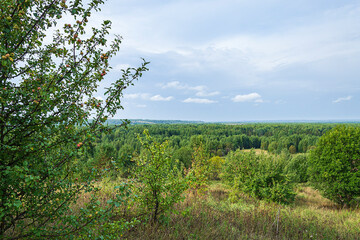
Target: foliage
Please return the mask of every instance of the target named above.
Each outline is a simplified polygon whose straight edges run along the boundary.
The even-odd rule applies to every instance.
[[[173,154],[172,158],[176,161],[177,160],[181,162],[184,166],[185,168],[189,168],[191,165],[192,160],[192,156],[193,150],[189,147],[182,147],[177,149],[176,149]]]
[[[291,145],[295,146],[298,152],[306,152],[315,145],[318,138],[324,133],[335,126],[335,124],[325,123],[293,123],[289,124],[269,123],[263,123],[236,125],[214,124],[138,124],[138,122],[134,125],[129,125],[127,129],[113,125],[114,131],[111,133],[105,133],[96,140],[97,142],[95,149],[100,149],[104,145],[111,145],[116,151],[112,156],[120,170],[122,166],[121,162],[124,160],[128,162],[130,156],[139,154],[141,145],[136,138],[137,134],[142,133],[146,127],[149,131],[150,135],[154,137],[158,142],[169,141],[169,146],[172,152],[173,162],[177,159],[187,168],[191,167],[192,156],[194,151],[193,145],[201,140],[203,145],[203,150],[209,158],[216,156],[226,156],[230,151],[234,151],[238,149],[245,149],[258,148],[279,154],[284,150],[288,150]],[[87,151],[79,161],[86,161],[95,155]],[[124,170],[126,174],[130,170],[131,164],[127,164]],[[109,123],[116,123],[121,120],[113,120]],[[360,124],[350,124],[358,126]]]
[[[221,178],[230,186],[236,191],[241,191],[249,194],[257,198],[282,203],[290,203],[294,200],[295,194],[293,191],[293,185],[292,185],[283,171],[284,163],[280,158],[275,158],[271,155],[257,154],[253,151],[249,152],[237,151],[236,152],[232,152],[225,158],[225,162]]]
[[[307,155],[305,154],[297,154],[293,156],[292,156],[289,161],[286,165],[284,170],[285,172],[289,177],[292,182],[299,183],[304,183],[308,181],[309,176],[307,170],[308,172],[308,162]]]
[[[292,154],[295,154],[296,152],[296,147],[293,145],[292,144],[289,148],[289,152]]]
[[[314,186],[321,191],[325,197],[341,205],[349,205],[355,197],[360,196],[360,127],[344,126],[338,126],[320,138],[315,149],[310,152],[309,167],[310,179]]]
[[[202,141],[200,139],[200,141],[194,144],[193,160],[192,161],[191,169],[188,175],[191,179],[190,183],[190,187],[197,192],[200,196],[204,194],[208,187],[209,175],[209,167],[206,154],[203,147]]]
[[[208,178],[211,180],[218,180],[220,179],[219,176],[221,172],[222,168],[223,165],[225,161],[224,158],[217,156],[213,157],[208,160],[208,167],[209,169],[208,174]]]
[[[17,1],[0,1],[0,147],[0,238],[33,238],[70,237],[78,232],[89,231],[94,220],[103,216],[122,201],[116,199],[103,208],[98,205],[94,194],[86,206],[75,213],[70,209],[80,192],[97,192],[96,187],[91,183],[100,172],[93,168],[85,174],[81,180],[76,179],[80,170],[77,163],[79,158],[99,131],[108,129],[103,125],[108,116],[113,116],[118,109],[122,109],[121,102],[122,92],[147,70],[145,61],[140,68],[123,70],[122,76],[111,84],[105,94],[105,102],[94,97],[99,83],[110,70],[109,60],[116,54],[120,47],[121,37],[115,37],[112,42],[108,42],[108,33],[111,26],[111,21],[103,21],[101,27],[89,29],[87,23],[92,12],[99,11],[103,0],[89,0],[86,6],[79,0],[68,1],[62,0],[42,0],[36,1],[21,0]],[[62,26],[56,26],[57,21],[66,15],[70,22]],[[45,35],[56,27],[52,41]]]
[[[167,142],[161,144],[154,141],[152,137],[149,134],[147,130],[144,130],[145,138],[139,138],[144,150],[138,158],[135,158],[136,168],[134,169],[135,173],[135,177],[138,183],[133,190],[137,193],[140,206],[145,212],[145,214],[150,214],[150,221],[155,222],[159,221],[159,216],[164,216],[173,208],[174,204],[183,199],[183,193],[187,188],[187,179],[183,178],[176,165],[172,164],[170,156],[168,155]]]

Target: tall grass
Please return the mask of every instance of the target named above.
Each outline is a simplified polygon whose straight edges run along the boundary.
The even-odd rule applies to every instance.
[[[139,225],[126,233],[124,237],[131,239],[350,239],[355,240],[360,238],[360,209],[339,209],[331,202],[321,197],[318,192],[308,187],[298,188],[299,195],[294,204],[287,206],[260,201],[244,195],[239,196],[236,201],[228,199],[229,190],[222,185],[218,183],[211,185],[205,198],[199,198],[189,192],[184,202],[177,205],[176,210],[169,218],[156,225]]]
[[[360,208],[342,209],[332,202],[322,197],[319,192],[305,185],[296,188],[297,196],[294,203],[286,206],[274,203],[264,202],[243,194],[234,195],[222,182],[215,181],[210,184],[208,191],[205,196],[200,197],[191,191],[187,191],[185,201],[176,204],[174,211],[166,218],[155,224],[148,224],[143,220],[147,216],[139,216],[137,207],[131,203],[130,198],[128,203],[115,210],[110,221],[118,221],[122,219],[129,221],[135,218],[139,220],[128,226],[126,230],[118,235],[119,239],[140,239],[144,240],[151,239],[238,239],[300,239],[339,239],[360,240]],[[101,189],[98,193],[103,205],[112,196],[114,187],[117,183],[113,181],[104,181],[97,183]],[[88,193],[83,193],[74,209],[81,207],[88,201]],[[98,230],[101,231],[101,225]]]

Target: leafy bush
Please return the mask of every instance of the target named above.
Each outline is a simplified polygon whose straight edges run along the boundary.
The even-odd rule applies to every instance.
[[[285,168],[285,172],[289,177],[292,182],[297,183],[304,183],[308,181],[308,161],[306,155],[307,154],[298,154],[291,157],[290,161],[286,164]]]
[[[360,127],[344,126],[339,126],[324,134],[319,140],[315,149],[310,151],[309,166],[309,172],[311,181],[314,186],[322,192],[323,196],[341,205],[347,205],[351,203],[355,197],[360,196]]]
[[[217,156],[213,157],[208,160],[209,171],[208,169],[208,178],[211,180],[219,180],[219,174],[221,173],[222,167],[225,161],[224,158]]]
[[[182,147],[174,151],[172,158],[175,160],[179,160],[184,166],[185,168],[189,168],[191,165],[193,150],[189,147]]]
[[[195,190],[197,194],[201,196],[202,195],[208,190],[209,176],[209,170],[208,157],[203,147],[202,141],[201,137],[200,139],[197,143],[193,144],[194,148],[192,159],[192,163],[191,168],[187,174],[188,178],[189,176],[190,183],[189,187],[193,190]]]
[[[165,214],[173,208],[174,204],[181,200],[183,197],[183,193],[187,187],[187,179],[183,178],[177,167],[172,162],[168,152],[167,146],[168,142],[160,143],[155,142],[149,134],[147,130],[144,130],[145,138],[138,138],[141,141],[143,148],[141,155],[137,158],[135,158],[136,167],[134,169],[135,173],[134,173],[137,183],[134,190],[138,196],[138,200],[141,208],[145,213],[150,215],[150,221],[157,222],[161,216],[165,216]]]
[[[284,161],[279,158],[275,158],[270,155],[258,155],[253,151],[249,152],[237,151],[235,152],[231,152],[226,158],[221,178],[236,191],[237,190],[247,193],[257,198],[281,203],[290,203],[294,200],[295,194],[293,191],[293,186],[283,171],[284,167]]]

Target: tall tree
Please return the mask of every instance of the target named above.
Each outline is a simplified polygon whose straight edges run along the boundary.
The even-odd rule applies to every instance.
[[[95,198],[90,201],[88,207],[75,216],[70,210],[70,204],[76,200],[79,193],[83,191],[91,191],[95,189],[90,182],[95,174],[91,172],[79,184],[75,178],[77,168],[74,159],[87,145],[97,132],[107,129],[102,125],[109,116],[113,116],[118,109],[122,109],[121,102],[122,92],[147,70],[145,60],[141,67],[123,70],[122,74],[105,92],[105,101],[97,99],[94,94],[97,90],[99,83],[110,69],[109,60],[118,52],[122,37],[116,36],[112,42],[107,41],[111,22],[106,19],[99,28],[88,28],[87,24],[92,12],[99,11],[103,0],[89,0],[86,5],[80,0],[31,0],[0,0],[0,165],[0,236],[15,239],[28,237],[47,238],[59,236],[68,236],[74,232],[82,230],[93,221],[95,214],[91,214],[92,209],[98,209],[94,204]],[[69,20],[62,28],[56,24],[65,14]],[[54,27],[58,29],[54,33],[51,41],[45,39]]]

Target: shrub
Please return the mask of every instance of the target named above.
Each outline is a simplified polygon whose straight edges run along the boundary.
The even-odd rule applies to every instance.
[[[187,176],[189,177],[190,181],[190,188],[196,191],[197,194],[201,196],[202,195],[208,190],[209,174],[209,169],[208,158],[206,152],[205,152],[203,147],[202,140],[192,146],[194,146],[193,156],[190,172],[188,172]]]
[[[296,147],[293,145],[292,144],[289,148],[289,152],[292,154],[295,154],[296,152]]]
[[[172,158],[175,160],[179,160],[184,166],[185,168],[189,168],[191,165],[193,150],[189,147],[182,147],[174,151],[173,156]]]
[[[208,174],[208,178],[211,180],[218,180],[220,179],[219,176],[220,173],[225,160],[224,159],[224,158],[217,156],[213,157],[208,160],[209,169]]]
[[[143,138],[138,137],[142,144],[143,148],[141,155],[137,158],[135,158],[136,167],[134,169],[135,173],[134,174],[137,181],[137,184],[134,189],[138,196],[138,200],[141,208],[145,214],[149,214],[150,218],[149,220],[153,222],[157,222],[161,216],[165,216],[165,214],[173,208],[174,204],[181,200],[183,198],[182,194],[187,189],[187,179],[183,178],[176,165],[172,164],[171,158],[168,153],[168,142],[160,143],[155,142],[149,134],[147,130],[144,131],[145,137]]]
[[[355,197],[360,196],[360,128],[351,126],[339,126],[324,134],[319,140],[315,149],[310,151],[309,166],[309,172],[311,181],[314,186],[322,192],[323,196],[343,206],[351,203]]]
[[[285,172],[289,177],[292,182],[299,183],[304,183],[308,181],[308,161],[306,155],[307,154],[299,154],[292,156],[290,160],[286,165],[284,170]]]
[[[281,203],[290,203],[294,200],[295,194],[293,191],[293,186],[283,171],[284,167],[284,161],[279,158],[275,158],[269,155],[257,155],[254,151],[248,152],[237,151],[235,152],[231,152],[226,158],[221,178],[236,191],[239,190],[245,193],[247,193],[257,198]]]

